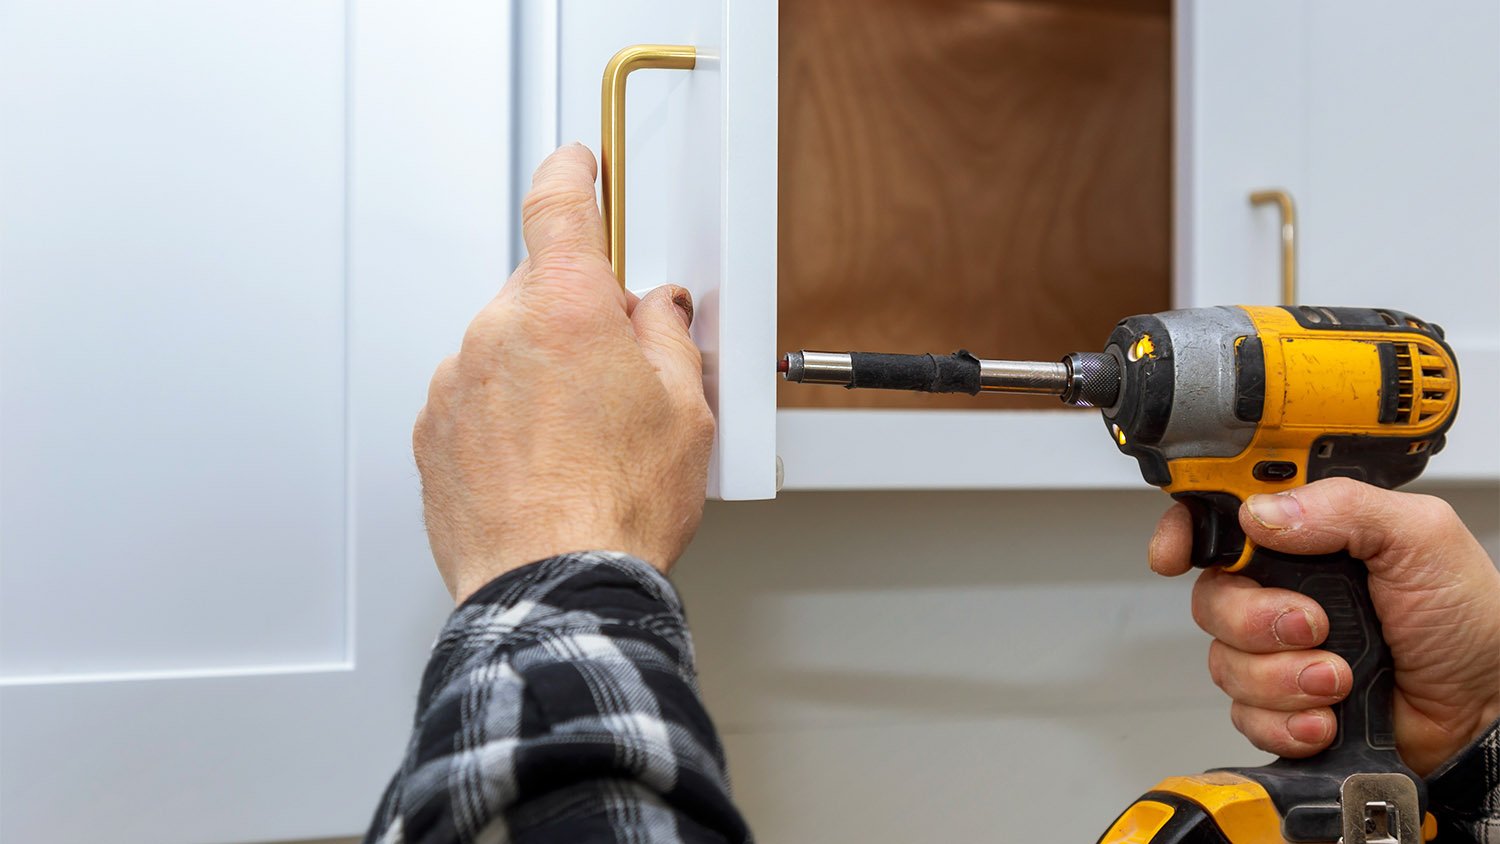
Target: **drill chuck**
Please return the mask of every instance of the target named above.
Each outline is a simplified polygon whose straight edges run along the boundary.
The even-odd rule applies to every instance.
[[[1122,373],[1119,359],[1110,353],[1092,352],[1074,352],[1063,358],[1068,370],[1068,388],[1060,397],[1068,404],[1081,407],[1109,408],[1116,404],[1120,392]]]
[[[789,353],[782,364],[787,382],[826,384],[855,388],[890,389],[939,393],[960,393],[997,392],[1054,395],[1069,404],[1086,407],[1108,407],[1114,405],[1120,388],[1120,364],[1112,354],[1091,352],[1073,353],[1060,362],[983,360],[961,350],[949,356],[803,351]]]

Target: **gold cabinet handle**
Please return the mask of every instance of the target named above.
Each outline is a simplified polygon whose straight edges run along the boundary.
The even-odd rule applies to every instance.
[[[1296,213],[1294,203],[1289,191],[1277,188],[1257,190],[1250,194],[1250,200],[1253,205],[1275,203],[1279,207],[1281,222],[1281,264],[1282,304],[1289,306],[1297,304]]]
[[[694,46],[643,44],[623,48],[612,57],[605,69],[602,82],[601,145],[601,177],[603,197],[603,217],[607,234],[607,243],[612,269],[623,288],[625,282],[625,201],[626,79],[633,70],[648,68],[692,70],[696,64],[696,50]]]

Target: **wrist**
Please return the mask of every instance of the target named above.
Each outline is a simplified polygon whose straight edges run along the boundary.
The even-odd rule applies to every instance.
[[[547,582],[599,569],[609,569],[613,574],[590,575],[606,579],[624,577],[646,588],[654,595],[672,593],[668,602],[679,608],[670,582],[658,568],[632,554],[610,550],[567,551],[512,567],[486,580],[454,591],[463,595],[455,603],[460,609],[467,604],[523,600],[523,593]],[[570,603],[597,604],[598,598],[581,592],[568,591],[554,595],[551,599],[560,608],[566,608]]]
[[[475,593],[490,583],[523,568],[565,556],[577,557],[592,554],[614,556],[621,555],[640,560],[664,575],[668,569],[650,554],[635,550],[630,543],[618,539],[608,538],[571,540],[559,538],[555,540],[531,543],[507,549],[503,552],[459,561],[445,569],[453,573],[449,588],[456,605],[461,605]]]
[[[1472,741],[1485,733],[1500,719],[1500,689],[1497,689],[1486,706],[1482,708],[1476,724],[1468,740]]]

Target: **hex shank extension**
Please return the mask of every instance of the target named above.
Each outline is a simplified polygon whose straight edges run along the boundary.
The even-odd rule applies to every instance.
[[[1114,356],[1103,353],[1072,353],[1059,362],[982,360],[962,350],[949,356],[888,354],[882,353],[801,351],[789,353],[778,368],[788,382],[828,384],[850,388],[888,389],[940,393],[962,393],[997,392],[1054,395],[1070,405],[1112,407],[1119,393],[1120,367]]]

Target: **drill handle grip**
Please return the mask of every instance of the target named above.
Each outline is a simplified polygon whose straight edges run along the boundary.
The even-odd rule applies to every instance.
[[[1395,748],[1394,707],[1395,676],[1391,654],[1370,596],[1368,571],[1364,563],[1345,552],[1303,557],[1256,547],[1241,573],[1264,586],[1290,589],[1312,598],[1322,606],[1329,619],[1329,631],[1322,648],[1342,656],[1352,670],[1352,686],[1344,699],[1332,707],[1337,724],[1337,733],[1329,748],[1303,759],[1282,758],[1262,768],[1232,769],[1262,784],[1282,815],[1284,837],[1297,841],[1338,841],[1340,824],[1347,824],[1349,811],[1363,824],[1365,806],[1340,806],[1346,780],[1352,775],[1398,774],[1409,780],[1413,803],[1404,809],[1406,824],[1419,824],[1426,807],[1426,786],[1401,760]]]
[[[1394,720],[1394,673],[1391,655],[1370,597],[1367,566],[1344,551],[1326,555],[1308,556],[1287,554],[1256,546],[1246,566],[1238,572],[1264,586],[1288,589],[1308,596],[1322,606],[1329,620],[1328,635],[1321,648],[1341,656],[1352,668],[1353,682],[1347,696],[1333,707],[1339,729],[1331,747],[1301,763],[1312,766],[1357,763],[1356,771],[1376,770],[1368,765],[1382,758],[1400,766],[1395,749]]]

